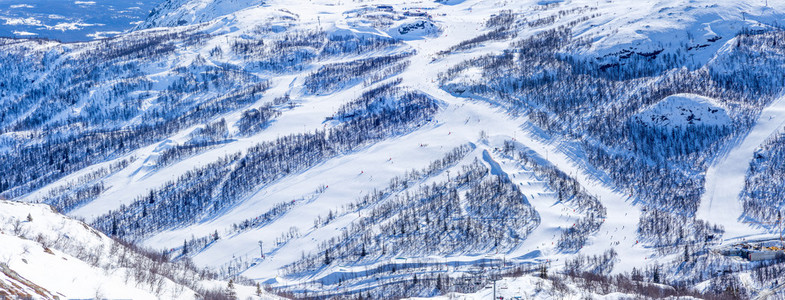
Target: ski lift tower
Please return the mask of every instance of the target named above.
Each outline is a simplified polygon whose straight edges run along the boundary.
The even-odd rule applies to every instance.
[[[499,274],[495,272],[491,272],[490,277],[490,279],[493,283],[493,300],[497,300],[496,286],[496,282],[502,279],[502,278]]]

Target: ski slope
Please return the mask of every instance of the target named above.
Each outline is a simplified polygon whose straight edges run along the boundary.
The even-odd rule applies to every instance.
[[[741,216],[743,211],[739,197],[744,187],[744,181],[755,151],[766,139],[780,131],[785,127],[785,97],[780,97],[763,110],[753,128],[739,145],[735,146],[725,155],[719,158],[706,172],[706,190],[701,199],[701,205],[696,213],[696,217],[724,227],[725,233],[724,240],[735,240],[765,234],[757,225],[745,223]]]

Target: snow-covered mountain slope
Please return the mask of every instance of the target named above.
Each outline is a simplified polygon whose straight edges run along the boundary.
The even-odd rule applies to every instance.
[[[77,298],[190,299],[202,297],[228,288],[228,282],[211,279],[190,266],[165,262],[133,247],[119,243],[81,222],[58,214],[45,205],[34,205],[16,202],[0,201],[0,280],[0,296],[39,299]],[[242,285],[235,285],[235,294],[251,296],[256,288]],[[273,297],[265,293],[266,297]]]
[[[145,20],[152,8],[159,4],[159,0],[126,0],[66,1],[50,0],[40,1],[18,0],[11,0],[0,3],[0,36],[4,37],[53,39],[65,42],[84,41],[111,37],[130,30]]]
[[[785,4],[735,1],[623,1],[494,2],[481,0],[420,2],[397,0],[387,2],[174,0],[162,3],[138,29],[108,40],[69,44],[35,40],[2,40],[0,71],[0,165],[9,172],[0,181],[0,193],[14,201],[49,204],[64,214],[82,219],[105,234],[162,251],[175,261],[190,260],[227,278],[242,274],[288,297],[369,296],[379,298],[433,296],[450,292],[474,293],[488,283],[488,274],[510,276],[536,272],[544,267],[569,276],[620,274],[633,281],[689,288],[714,295],[727,292],[724,287],[739,285],[738,295],[753,296],[778,290],[769,279],[782,264],[767,265],[724,258],[728,238],[771,239],[775,227],[742,224],[739,197],[745,177],[765,178],[750,167],[754,151],[785,117],[777,113],[785,67],[785,32],[775,21],[785,16]],[[730,164],[734,172],[725,178],[721,170]],[[746,195],[761,195],[749,184]]]
[[[201,1],[187,0],[177,0],[173,1],[165,1],[153,8],[146,20],[138,25],[136,28],[168,27],[199,23],[211,21],[219,17],[226,15],[245,9],[263,5],[266,1],[256,0],[239,0],[219,1],[205,0]]]

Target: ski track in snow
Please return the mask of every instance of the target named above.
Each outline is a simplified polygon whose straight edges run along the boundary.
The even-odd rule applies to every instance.
[[[726,155],[722,157],[707,170],[705,180],[705,191],[701,198],[701,203],[696,213],[696,217],[707,221],[713,224],[722,225],[725,229],[724,240],[745,238],[766,233],[745,222],[740,218],[743,210],[739,197],[744,187],[744,180],[755,150],[771,136],[782,130],[785,125],[785,95],[776,100],[762,111],[756,123],[752,129],[739,145],[729,151]]]

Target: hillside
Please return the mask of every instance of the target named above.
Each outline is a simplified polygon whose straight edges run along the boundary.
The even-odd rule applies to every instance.
[[[45,205],[34,205],[0,200],[0,242],[3,246],[0,250],[0,296],[25,298],[30,297],[39,299],[86,298],[116,298],[151,299],[156,298],[179,299],[192,299],[205,297],[211,294],[222,293],[228,288],[228,282],[215,279],[213,275],[207,274],[187,264],[166,262],[160,254],[115,241],[82,222],[60,215]],[[235,293],[239,295],[252,295],[256,291],[252,286],[234,285]]]
[[[69,1],[47,0],[38,1],[18,0],[8,0],[0,4],[0,36],[6,37],[50,39],[65,42],[87,41],[115,36],[128,31],[144,21],[150,12],[160,1],[156,0],[129,0],[113,1],[105,0]]]
[[[181,290],[225,286],[227,280],[247,278],[285,297],[432,297],[455,293],[481,298],[492,277],[502,277],[529,297],[551,297],[531,290],[545,286],[576,297],[672,296],[749,298],[783,292],[777,279],[785,269],[782,251],[771,248],[779,237],[781,134],[785,121],[782,98],[785,60],[785,29],[776,22],[785,16],[785,4],[736,1],[494,1],[477,0],[418,2],[402,0],[383,2],[196,0],[171,0],[160,3],[135,29],[108,39],[75,43],[18,39],[0,39],[0,167],[8,171],[0,180],[0,193],[18,213],[1,223],[8,227],[31,210],[33,220],[80,223],[46,210],[43,204],[100,232],[89,244],[112,246],[115,238],[161,254],[175,266],[190,261],[216,275],[208,283],[187,285]],[[105,275],[106,284],[87,287],[90,295],[68,290],[35,271],[45,267],[16,262],[11,269],[26,280],[19,291],[89,297],[98,292],[119,296],[162,297],[151,288],[134,288]],[[742,259],[740,253],[761,246],[773,256],[762,262]],[[101,272],[76,255],[60,249],[76,265],[62,267]],[[15,235],[12,262],[25,246],[42,248]],[[587,280],[610,287],[600,294],[588,288]],[[68,228],[44,227],[41,231],[69,236]],[[161,280],[164,294],[184,284]],[[43,263],[51,257],[35,252]]]

